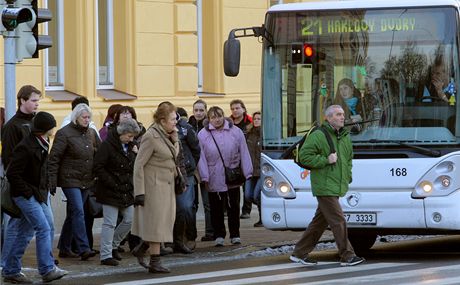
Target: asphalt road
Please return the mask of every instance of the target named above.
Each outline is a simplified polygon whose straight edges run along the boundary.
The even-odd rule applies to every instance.
[[[232,284],[338,284],[370,284],[374,285],[403,284],[460,284],[460,278],[458,274],[460,267],[460,236],[444,236],[423,239],[390,243],[379,243],[370,251],[363,255],[366,259],[365,263],[352,267],[340,267],[335,249],[331,250],[315,251],[311,256],[320,262],[315,266],[303,266],[292,263],[288,260],[288,255],[257,257],[248,257],[238,260],[224,260],[217,258],[212,262],[182,265],[177,267],[171,266],[172,274],[150,274],[140,270],[133,272],[115,273],[104,276],[90,276],[81,278],[66,278],[51,284],[88,284],[131,285],[154,284],[207,284],[211,285]]]

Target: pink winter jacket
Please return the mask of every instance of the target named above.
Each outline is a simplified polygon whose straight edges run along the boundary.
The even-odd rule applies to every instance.
[[[243,132],[228,119],[224,120],[224,128],[217,130],[206,119],[204,122],[204,127],[198,134],[201,151],[198,167],[202,182],[208,182],[210,192],[224,192],[228,190],[225,180],[225,171],[217,148],[210,133],[211,131],[218,145],[226,166],[232,168],[237,167],[241,162],[241,166],[243,174],[248,180],[252,175],[253,171],[251,159]]]

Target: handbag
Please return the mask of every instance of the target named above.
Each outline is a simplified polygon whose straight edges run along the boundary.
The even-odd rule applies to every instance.
[[[245,181],[246,180],[243,175],[240,166],[239,166],[235,168],[225,167],[225,174],[226,184],[229,185],[237,185],[241,186]]]
[[[85,203],[86,211],[94,218],[102,218],[103,216],[103,208],[101,203],[100,203],[96,200],[96,196],[94,195],[93,191],[89,190],[85,190],[88,191],[88,196]]]
[[[11,196],[11,192],[10,185],[6,176],[6,172],[8,168],[7,168],[5,172],[0,179],[1,179],[1,210],[10,216],[14,218],[19,218],[23,215],[20,209],[15,203]]]
[[[227,185],[236,186],[240,186],[244,183],[246,179],[242,173],[241,166],[241,164],[234,168],[232,168],[225,166],[225,163],[222,155],[216,141],[212,134],[212,132],[210,132],[212,138],[217,148],[220,157],[224,166],[225,174],[225,181]]]
[[[187,185],[186,181],[180,169],[180,167],[176,166],[176,170],[178,174],[175,178],[175,194],[178,195],[179,195],[185,192]]]

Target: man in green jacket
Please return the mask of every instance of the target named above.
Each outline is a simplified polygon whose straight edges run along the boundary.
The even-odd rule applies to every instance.
[[[326,122],[321,126],[329,132],[336,150],[337,151],[331,154],[325,134],[319,130],[311,133],[301,148],[299,154],[300,160],[303,164],[311,166],[311,174],[310,176],[313,196],[317,197],[318,205],[315,215],[295,247],[293,253],[290,257],[291,261],[307,265],[314,265],[318,263],[307,256],[315,247],[328,225],[329,225],[333,233],[339,252],[341,266],[352,266],[362,263],[364,259],[355,255],[355,252],[348,239],[347,227],[343,212],[339,202],[339,197],[343,197],[348,190],[348,185],[352,179],[351,173],[353,152],[351,140],[348,131],[344,129],[344,109],[339,105],[331,105],[325,111]]]

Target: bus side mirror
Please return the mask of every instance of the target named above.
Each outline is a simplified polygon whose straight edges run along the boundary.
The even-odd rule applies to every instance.
[[[229,39],[225,41],[224,46],[224,72],[226,76],[236,77],[239,73],[240,63],[240,41],[232,37],[229,37]]]

